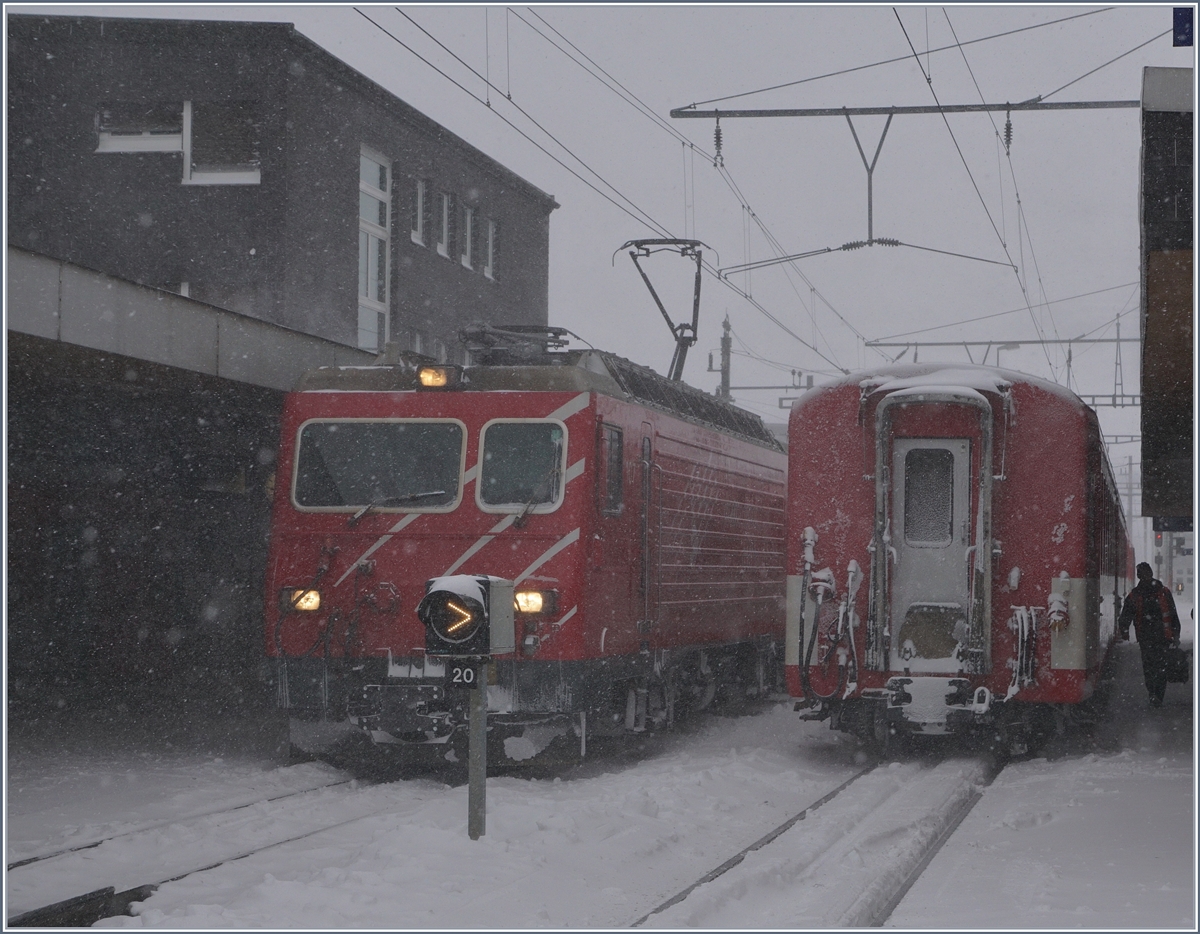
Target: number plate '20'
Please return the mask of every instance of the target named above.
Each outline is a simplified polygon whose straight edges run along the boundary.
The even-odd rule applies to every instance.
[[[450,682],[457,686],[475,686],[478,673],[475,667],[470,665],[452,665],[449,670],[448,674]]]

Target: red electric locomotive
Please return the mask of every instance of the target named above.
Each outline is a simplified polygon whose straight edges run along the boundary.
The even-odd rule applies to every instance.
[[[507,748],[514,758],[527,757],[556,732],[638,731],[669,723],[686,707],[703,707],[722,691],[762,690],[782,680],[786,456],[758,417],[606,352],[567,349],[558,328],[514,334],[491,329],[476,333],[471,366],[463,368],[411,357],[369,367],[333,367],[311,371],[285,400],[267,576],[265,648],[277,671],[279,704],[290,712],[292,745],[310,751],[322,749],[347,732],[365,733],[376,743],[439,746],[462,732],[467,694],[447,682],[443,660],[425,657],[425,631],[415,612],[428,580],[451,575],[489,575],[515,583],[515,650],[489,665],[487,697],[491,738],[529,740]]]
[[[832,727],[884,743],[899,734],[988,730],[1013,752],[1027,748],[1031,738],[1062,727],[1061,715],[1088,700],[1094,692],[1132,569],[1122,509],[1095,414],[1074,393],[1010,370],[935,364],[896,366],[847,377],[807,393],[793,405],[789,426],[788,588],[785,662],[788,687],[806,718],[830,718]]]

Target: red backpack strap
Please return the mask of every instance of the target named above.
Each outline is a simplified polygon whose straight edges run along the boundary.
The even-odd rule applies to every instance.
[[[1160,607],[1163,630],[1165,638],[1169,641],[1174,640],[1175,634],[1172,625],[1172,615],[1173,601],[1168,590],[1165,586],[1161,586],[1157,594]]]

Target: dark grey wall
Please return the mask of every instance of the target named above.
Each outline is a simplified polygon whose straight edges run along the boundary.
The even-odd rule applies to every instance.
[[[184,713],[202,706],[233,714],[269,708],[271,697],[259,678],[262,639],[261,604],[281,393],[10,332],[7,349],[7,658],[9,711],[34,716],[40,712],[141,705]]]

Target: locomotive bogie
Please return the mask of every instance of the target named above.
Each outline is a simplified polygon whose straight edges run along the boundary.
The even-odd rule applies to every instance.
[[[999,731],[1019,747],[1034,720],[1027,709],[1084,704],[1092,694],[1109,647],[1128,573],[1128,551],[1120,506],[1093,412],[1065,390],[1013,372],[931,364],[900,367],[853,377],[808,393],[794,405],[789,426],[790,484],[785,662],[788,686],[810,718],[830,718],[834,727],[872,738],[898,731],[930,734]],[[864,568],[868,581],[854,593],[852,568]]]

